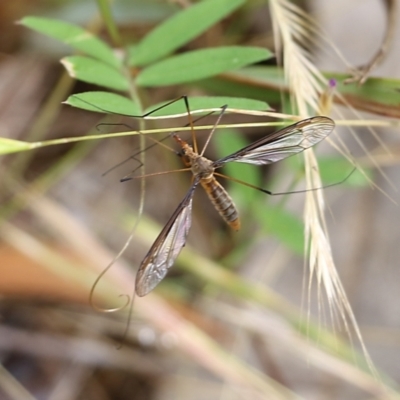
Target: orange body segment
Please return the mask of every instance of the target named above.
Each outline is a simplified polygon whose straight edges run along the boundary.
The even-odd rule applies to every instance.
[[[220,215],[233,230],[238,231],[240,228],[240,222],[237,210],[234,204],[232,199],[227,192],[223,187],[213,176],[209,176],[211,177],[201,179],[200,183],[206,192],[209,198]]]

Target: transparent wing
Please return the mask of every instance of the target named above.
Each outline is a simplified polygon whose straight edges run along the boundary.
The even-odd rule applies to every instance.
[[[264,165],[273,163],[298,153],[317,144],[331,133],[335,125],[333,120],[327,117],[321,116],[316,116],[298,122],[273,133],[228,156],[214,162],[212,167],[217,168],[228,162],[240,162],[258,165]]]
[[[198,179],[192,186],[183,200],[179,205],[162,230],[142,262],[137,273],[135,285],[137,295],[141,297],[152,291],[165,276],[168,270],[174,263],[185,244],[186,240],[191,224],[192,202],[194,191],[198,184]]]

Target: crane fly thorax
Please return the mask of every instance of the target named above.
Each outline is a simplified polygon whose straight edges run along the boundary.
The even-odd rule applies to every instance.
[[[214,169],[212,165],[213,163],[212,161],[202,156],[198,155],[197,155],[191,159],[191,169],[194,176],[198,176],[203,180],[209,180],[213,178]]]

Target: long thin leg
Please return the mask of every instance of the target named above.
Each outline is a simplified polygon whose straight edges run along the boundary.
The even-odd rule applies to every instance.
[[[168,174],[178,172],[186,172],[190,171],[190,168],[183,168],[185,169],[180,169],[174,170],[164,171],[153,173],[137,176],[132,176],[128,175],[120,179],[120,182],[125,182],[134,179],[142,178],[146,178],[156,176]]]
[[[272,196],[281,195],[301,193],[312,191],[316,191],[320,190],[339,185],[343,183],[354,173],[357,168],[355,166],[351,171],[345,178],[338,182],[324,186],[316,188],[312,188],[303,190],[296,191],[278,192],[272,192],[266,189],[256,186],[235,178],[216,172],[213,174],[220,177],[252,188]]]
[[[211,139],[225,112],[228,106],[229,105],[225,105],[221,107],[221,111],[215,123],[208,136],[201,153],[200,155],[203,156],[206,149]]]
[[[140,154],[156,146],[162,142],[168,139],[177,132],[173,131],[166,136],[160,139],[155,139],[150,136],[145,137],[155,142],[154,143],[146,147],[142,150],[138,151],[119,163],[112,167],[108,170],[103,173],[102,176],[106,175],[115,169],[119,167],[128,161],[132,159],[139,162],[139,169],[141,165],[139,160],[135,157]],[[97,127],[104,126],[122,126],[126,127],[131,130],[134,129],[130,125],[123,123],[113,124],[115,123],[101,123],[97,125]],[[213,114],[215,112],[210,112],[205,115],[199,117],[192,121],[193,124]],[[179,155],[180,154],[166,144],[162,146],[174,152]],[[191,125],[188,122],[185,127]],[[137,169],[136,167],[135,170],[130,173],[134,173]],[[192,136],[194,132],[192,128]],[[157,110],[153,110],[153,112]],[[209,139],[207,142],[208,143]]]

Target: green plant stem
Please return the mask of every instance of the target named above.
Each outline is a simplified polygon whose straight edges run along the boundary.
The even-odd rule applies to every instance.
[[[108,0],[96,0],[101,14],[105,25],[113,43],[114,43],[115,47],[122,47],[122,40],[117,27],[114,20]]]

